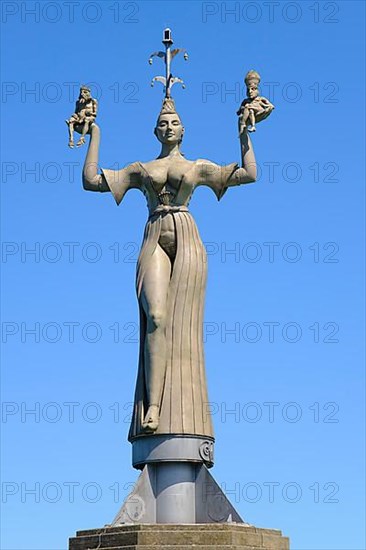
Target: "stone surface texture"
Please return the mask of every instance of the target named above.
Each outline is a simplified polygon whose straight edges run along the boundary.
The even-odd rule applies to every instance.
[[[289,539],[278,530],[264,529],[242,524],[230,523],[226,524],[188,524],[182,525],[170,524],[154,524],[128,525],[117,527],[112,527],[83,531],[78,531],[75,538],[70,539],[69,550],[155,550],[159,549],[168,550],[186,550],[190,549],[203,550],[289,550]]]

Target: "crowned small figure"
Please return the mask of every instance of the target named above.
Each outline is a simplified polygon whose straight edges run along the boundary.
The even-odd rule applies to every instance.
[[[75,107],[75,111],[69,119],[65,121],[68,126],[69,132],[69,142],[68,144],[70,148],[74,148],[74,130],[82,135],[75,146],[79,147],[86,143],[85,142],[85,135],[89,132],[91,124],[95,121],[97,115],[98,103],[96,99],[92,98],[90,88],[84,85],[80,86],[80,94]]]
[[[241,136],[246,129],[250,132],[256,131],[256,123],[261,121],[268,117],[275,107],[267,98],[260,96],[258,88],[260,81],[260,76],[258,72],[254,70],[250,70],[246,75],[244,81],[246,85],[247,93],[247,97],[242,102],[237,114],[239,117],[239,136]]]

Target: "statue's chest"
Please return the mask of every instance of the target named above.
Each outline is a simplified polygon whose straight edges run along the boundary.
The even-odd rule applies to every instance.
[[[179,203],[185,203],[191,194],[193,189],[189,179],[186,176],[191,167],[186,161],[182,162],[169,163],[157,162],[148,167],[148,181],[144,182],[147,193],[151,198],[151,193],[156,197],[159,203],[166,204],[175,204],[177,199]]]
[[[156,192],[159,193],[166,188],[168,188],[173,191],[177,192],[179,188],[186,171],[183,167],[175,166],[161,166],[149,171],[151,179],[152,184]]]
[[[85,102],[80,102],[78,106],[78,111],[92,110],[93,106],[93,104],[91,100],[89,100]]]

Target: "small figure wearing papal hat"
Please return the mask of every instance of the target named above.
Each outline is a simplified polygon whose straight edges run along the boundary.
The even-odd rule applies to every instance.
[[[91,97],[91,89],[83,84],[80,88],[80,94],[75,107],[75,112],[69,119],[65,121],[69,129],[69,142],[68,144],[70,148],[74,148],[74,130],[82,135],[75,146],[79,147],[85,144],[85,136],[89,131],[97,116],[98,104],[97,100]]]

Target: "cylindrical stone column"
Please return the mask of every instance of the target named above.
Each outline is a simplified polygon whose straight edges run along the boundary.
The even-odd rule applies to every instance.
[[[195,523],[195,464],[187,462],[172,462],[168,463],[160,463],[155,465],[156,469],[156,523],[175,523],[179,524],[186,523]]]

